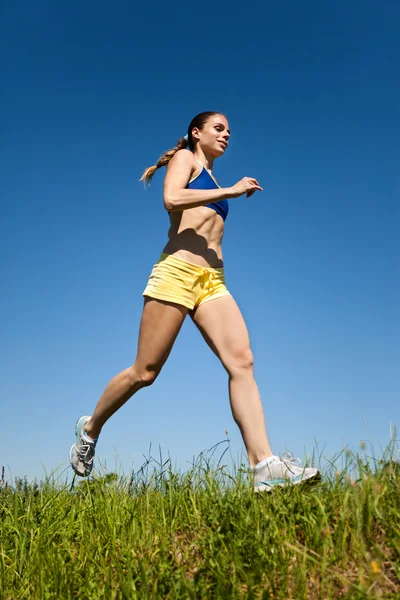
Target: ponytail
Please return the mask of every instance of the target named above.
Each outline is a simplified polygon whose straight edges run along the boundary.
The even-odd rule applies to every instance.
[[[179,149],[187,149],[193,151],[196,145],[196,140],[192,138],[192,133],[193,128],[197,128],[202,131],[204,125],[211,116],[218,114],[225,116],[224,114],[213,111],[209,111],[207,112],[202,112],[193,118],[188,128],[188,132],[186,137],[181,137],[174,148],[165,152],[158,160],[156,164],[145,169],[140,179],[146,186],[146,183],[150,183],[153,176],[156,171],[163,166],[167,166],[169,162]]]
[[[158,160],[156,164],[145,169],[139,181],[143,181],[145,185],[150,184],[153,176],[156,171],[160,168],[168,165],[169,162],[178,150],[182,149],[189,148],[189,144],[187,140],[183,137],[178,140],[176,145],[173,149],[166,151]]]

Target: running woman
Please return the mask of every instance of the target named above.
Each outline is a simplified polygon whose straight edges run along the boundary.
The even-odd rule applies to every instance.
[[[273,454],[268,441],[261,399],[253,372],[253,358],[247,328],[239,307],[225,285],[222,248],[224,228],[229,209],[229,200],[244,196],[248,198],[263,189],[255,178],[245,177],[229,188],[219,187],[212,173],[214,161],[225,153],[230,139],[230,131],[227,118],[219,112],[202,112],[192,120],[185,137],[179,139],[175,148],[164,153],[155,165],[146,169],[140,180],[150,182],[157,169],[166,166],[164,186],[164,208],[168,211],[170,220],[169,239],[151,273],[144,293],[144,306],[140,324],[137,355],[134,364],[117,375],[108,383],[91,416],[83,416],[78,419],[75,430],[76,440],[70,451],[70,461],[73,469],[79,476],[88,476],[92,470],[96,444],[104,424],[134,394],[155,381],[168,357],[185,319],[189,315],[211,349],[220,360],[229,377],[229,395],[233,417],[239,428],[247,451],[255,491],[268,491],[278,485],[295,484],[320,477],[316,468],[303,468],[299,460],[287,455],[279,456]]]

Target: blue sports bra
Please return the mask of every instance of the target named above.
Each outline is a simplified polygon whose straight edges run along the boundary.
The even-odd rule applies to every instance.
[[[187,188],[190,189],[214,189],[219,187],[202,164],[202,169],[200,173],[193,180],[188,183]],[[228,200],[222,200],[212,203],[207,204],[203,205],[214,210],[225,220],[228,214],[229,209],[229,205]],[[199,164],[201,164],[198,160]]]

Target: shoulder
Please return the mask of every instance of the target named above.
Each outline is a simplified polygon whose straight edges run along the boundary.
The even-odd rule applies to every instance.
[[[187,149],[181,149],[177,151],[169,162],[168,166],[170,165],[185,166],[196,167],[197,163],[192,152]]]

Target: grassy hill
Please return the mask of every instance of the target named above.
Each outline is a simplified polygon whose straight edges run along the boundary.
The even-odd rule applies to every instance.
[[[219,463],[212,465],[203,455],[187,473],[174,473],[169,462],[156,464],[151,458],[144,468],[127,479],[112,473],[62,486],[51,480],[38,484],[19,479],[12,487],[0,484],[0,598],[7,599],[159,599],[327,599],[400,598],[400,465],[390,458],[375,463],[347,453],[343,470],[325,469],[323,481],[317,485],[274,490],[271,494],[254,494],[248,480],[247,470],[242,465],[233,478]]]

